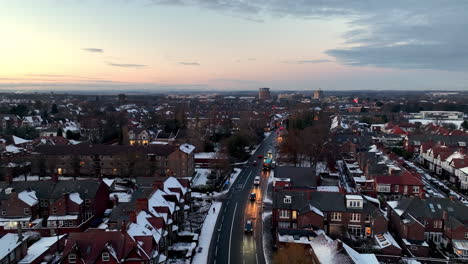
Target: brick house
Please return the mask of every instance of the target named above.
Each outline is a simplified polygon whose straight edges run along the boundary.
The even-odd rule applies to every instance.
[[[97,229],[91,229],[83,233],[70,233],[66,240],[64,250],[60,262],[65,264],[84,263],[123,263],[134,264],[147,263],[155,260],[152,256],[148,256],[139,244],[131,237],[127,233],[119,231],[108,231]]]
[[[16,234],[10,233],[12,234],[7,234],[0,238],[0,264],[9,264],[18,263],[27,253],[27,248],[28,236],[21,234]]]
[[[19,222],[23,229],[29,229],[42,230],[46,235],[55,232],[58,223],[60,233],[65,233],[82,227],[94,217],[102,217],[109,201],[109,189],[107,185],[101,181],[95,180],[85,180],[75,181],[71,180],[69,181],[31,181],[23,182],[3,183],[3,187],[0,193],[0,205],[1,215],[0,222],[4,223],[2,233],[11,232],[10,223],[15,222]]]
[[[130,128],[128,132],[128,140],[129,145],[134,146],[134,145],[147,146],[151,140],[151,133],[149,130],[142,128]]]
[[[456,246],[463,245],[468,242],[468,208],[460,202],[445,198],[430,198],[422,199],[418,197],[411,197],[397,201],[391,201],[387,202],[388,212],[388,218],[392,228],[403,242],[405,248],[417,256],[428,256],[429,252],[429,246],[427,242],[446,246],[451,244],[456,254],[464,257],[468,256],[468,250]]]
[[[115,177],[116,176],[126,176],[130,177],[143,176],[150,176],[157,174],[164,176],[189,177],[193,175],[194,171],[194,167],[193,146],[186,144],[180,146],[166,145],[133,146],[113,145],[97,145],[80,144],[76,145],[70,145],[50,146],[46,145],[40,146],[35,149],[35,155],[32,156],[32,173],[39,173],[41,167],[45,167],[50,174],[55,173],[66,176],[79,176],[79,175],[100,177],[105,176]]]
[[[374,203],[375,199],[370,198],[360,195],[350,195],[334,192],[305,192],[289,191],[283,190],[274,193],[273,203],[272,222],[274,228],[284,228],[301,229],[305,228],[322,229],[328,234],[332,236],[342,236],[347,234],[357,237],[371,237],[375,234],[387,231],[387,221],[378,208]]]

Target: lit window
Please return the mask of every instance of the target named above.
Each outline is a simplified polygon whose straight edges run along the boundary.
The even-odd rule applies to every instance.
[[[295,211],[292,211],[292,219],[297,219],[297,211],[293,210]]]
[[[60,176],[61,174],[62,176],[63,170],[62,168],[58,168],[57,171],[57,172]]]

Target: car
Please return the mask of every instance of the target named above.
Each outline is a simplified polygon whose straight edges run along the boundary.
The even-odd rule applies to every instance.
[[[256,199],[256,193],[251,193],[250,195],[250,199],[251,201],[255,201]]]
[[[260,176],[256,176],[254,180],[254,184],[255,186],[259,186],[260,184]]]
[[[256,161],[253,161],[252,165],[255,166],[259,163],[255,160]]]
[[[245,233],[249,233],[253,232],[253,224],[251,220],[247,220],[245,223],[245,227],[244,229]]]
[[[263,157],[263,155],[258,155],[257,157],[258,159],[262,159]]]

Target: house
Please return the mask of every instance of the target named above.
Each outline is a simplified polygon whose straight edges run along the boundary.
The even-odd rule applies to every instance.
[[[152,133],[148,130],[143,128],[132,128],[128,131],[128,135],[129,143],[132,146],[136,145],[147,146],[151,141],[151,137]]]
[[[20,230],[18,235],[13,233],[7,234],[0,238],[0,264],[5,264],[16,263],[24,257],[27,253],[27,246],[28,236],[22,234]]]
[[[437,245],[452,246],[457,255],[467,257],[468,251],[463,248],[457,248],[457,246],[461,247],[468,242],[468,209],[465,205],[458,201],[446,198],[430,198],[422,199],[418,197],[412,197],[396,201],[391,201],[387,202],[388,216],[391,228],[396,232],[404,247],[416,256],[428,256],[429,252],[429,246],[427,242],[431,242]]]
[[[290,190],[303,191],[309,191],[316,190],[319,183],[320,178],[316,176],[316,172],[313,168],[307,167],[280,166],[275,168],[275,176],[273,180],[273,189],[274,191],[286,189]]]
[[[19,127],[21,123],[21,121],[19,117],[15,115],[11,114],[0,114],[0,129],[6,129],[12,127]]]
[[[97,177],[106,176],[124,176],[128,177],[160,175],[164,176],[191,177],[194,172],[194,147],[188,144],[184,144],[179,146],[171,145],[157,145],[141,146],[89,144],[79,144],[75,145],[43,145],[36,148],[32,158],[32,172],[38,174],[41,167],[46,168],[49,174],[55,174],[69,176],[93,176]]]
[[[70,233],[65,242],[65,247],[60,262],[65,264],[84,263],[139,263],[147,263],[155,261],[157,256],[150,256],[143,250],[141,245],[125,232],[117,231],[109,231],[97,229],[90,229],[82,233]]]
[[[273,202],[272,223],[274,228],[283,228],[302,229],[306,228],[323,229],[328,235],[335,236],[352,236],[362,238],[367,237],[371,237],[375,234],[381,233],[387,231],[387,221],[375,203],[375,199],[360,195],[350,195],[334,192],[301,192],[284,190],[274,192]]]
[[[42,124],[43,120],[41,116],[37,115],[35,116],[26,116],[24,117],[22,122],[23,126],[36,127],[40,127]]]
[[[46,262],[51,260],[55,255],[57,251],[63,249],[66,235],[59,235],[61,236],[47,237],[42,237],[28,248],[26,256],[17,263],[19,264],[38,264]]]

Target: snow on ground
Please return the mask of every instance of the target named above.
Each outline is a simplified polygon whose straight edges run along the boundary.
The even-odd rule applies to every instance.
[[[15,177],[11,180],[16,181],[37,181],[39,180],[39,176],[35,175],[31,176],[20,175],[20,176]],[[40,180],[51,180],[51,177],[45,176],[47,177],[40,177]]]
[[[208,181],[208,177],[211,173],[212,171],[211,169],[201,168],[195,168],[196,174],[193,179],[192,183],[192,187],[200,186],[202,185],[206,185]]]
[[[267,211],[263,212],[262,217],[262,218],[264,222],[267,218],[271,217],[272,213],[271,211],[265,212]]]
[[[112,194],[111,192],[109,196],[110,200],[115,200],[115,196],[117,196],[119,202],[130,202],[132,198],[132,194],[130,194],[123,192],[113,192]]]
[[[194,257],[192,263],[207,263],[210,245],[216,224],[217,219],[219,214],[221,210],[222,202],[213,202],[208,213],[206,217],[200,234],[198,247]],[[213,208],[215,208],[215,212],[213,214]]]

